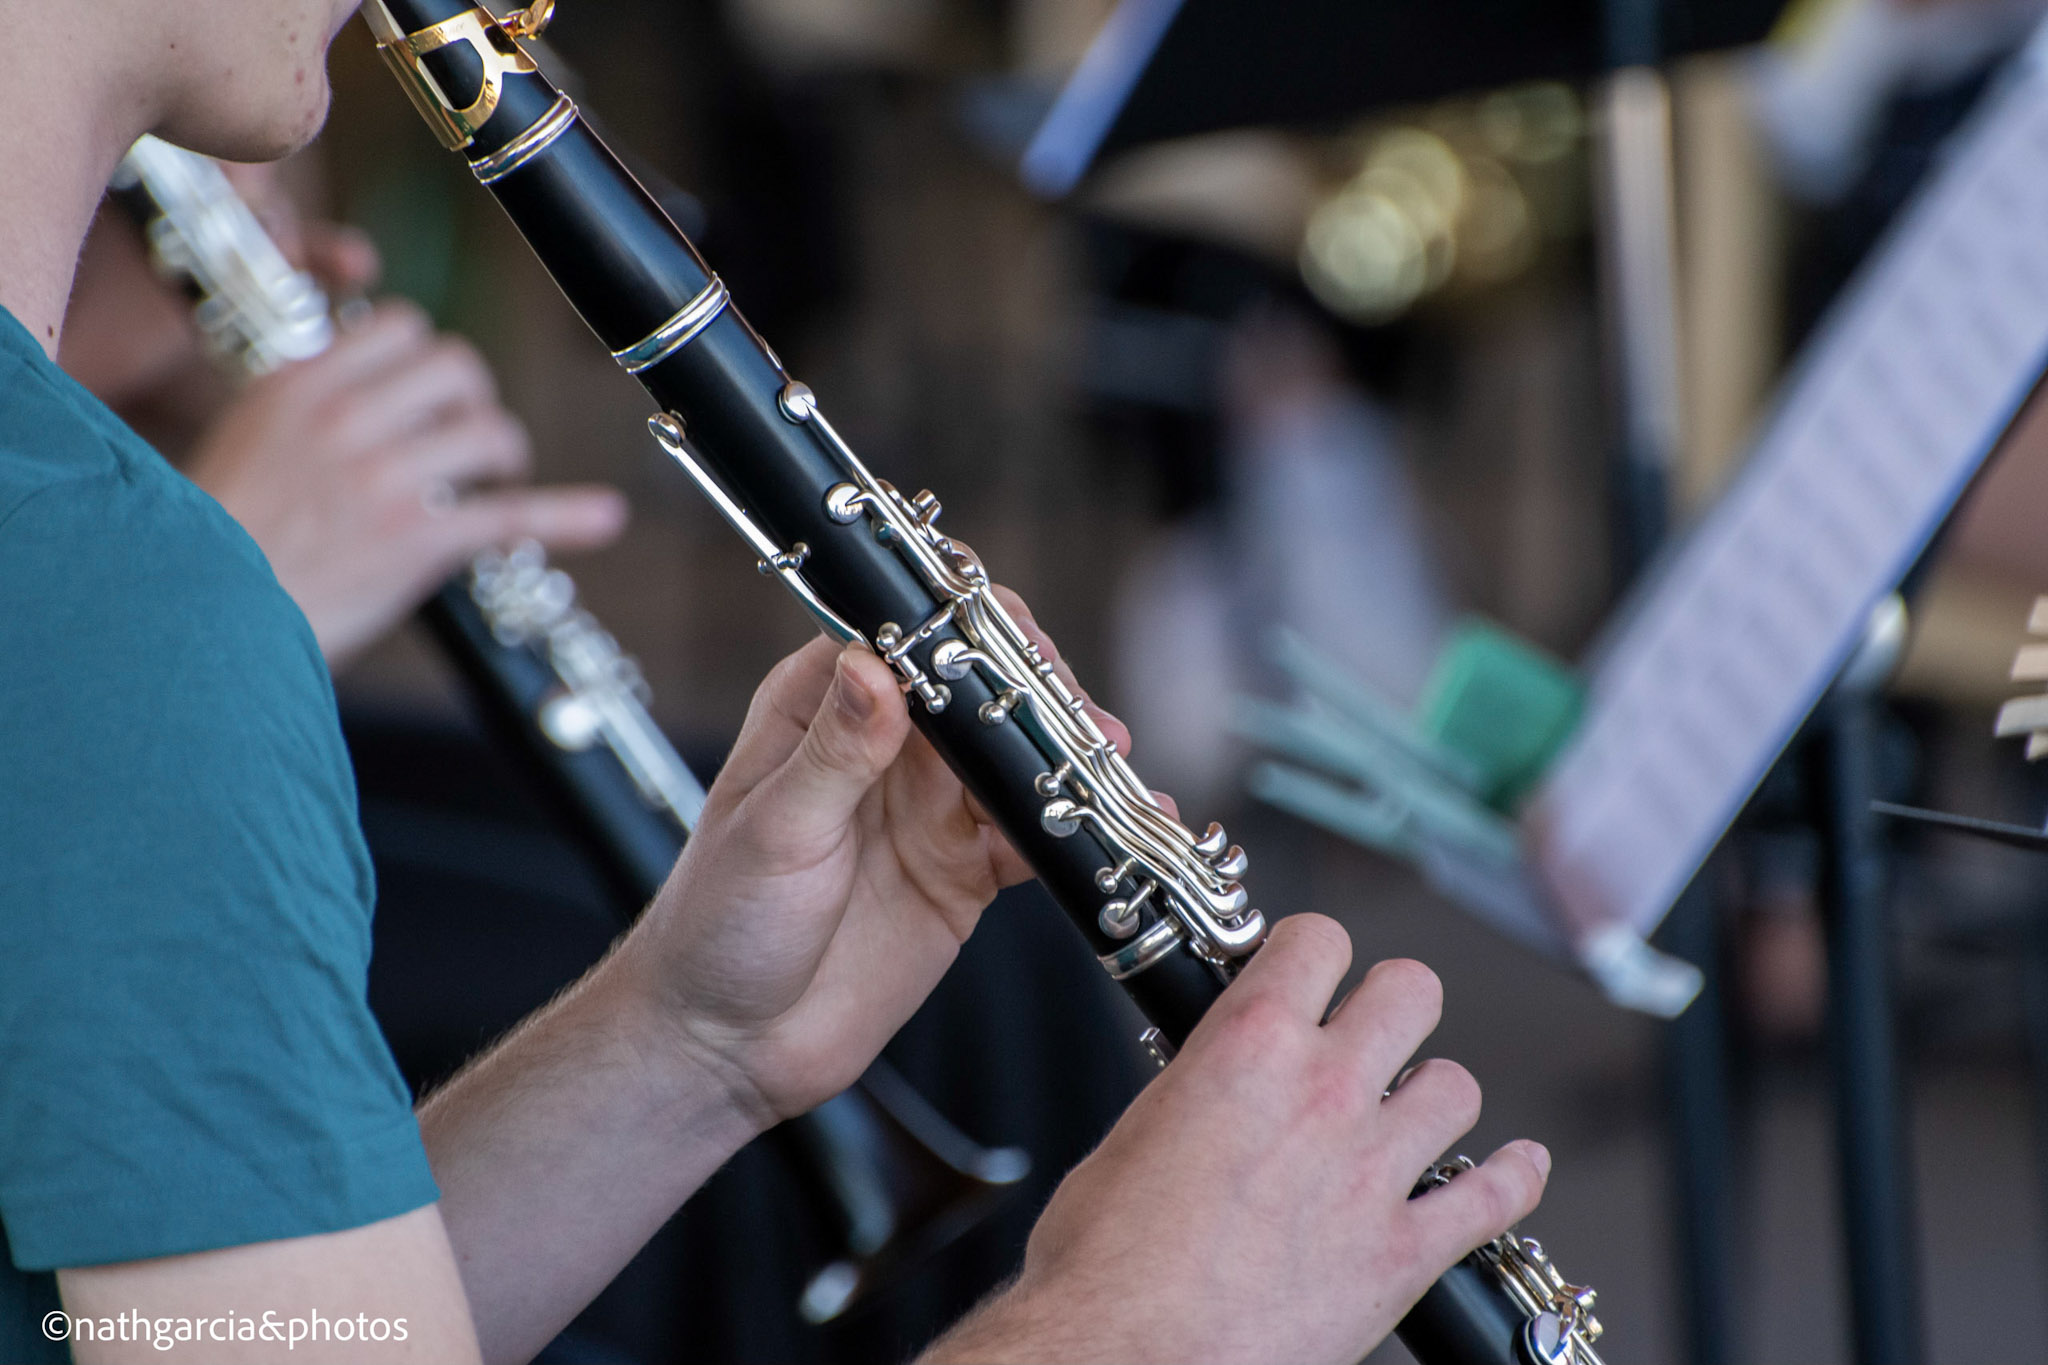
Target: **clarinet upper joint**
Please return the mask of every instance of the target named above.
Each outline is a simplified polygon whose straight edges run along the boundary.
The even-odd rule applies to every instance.
[[[650,431],[665,451],[675,460],[726,520],[756,552],[759,572],[779,578],[826,632],[844,643],[861,637],[860,633],[826,604],[800,571],[810,556],[810,547],[801,541],[786,549],[779,545],[705,467],[689,445],[683,418],[665,411],[649,418]]]
[[[1594,1345],[1604,1330],[1592,1311],[1597,1292],[1592,1288],[1568,1283],[1538,1242],[1510,1230],[1471,1253],[1485,1269],[1493,1273],[1511,1301],[1525,1317],[1518,1344],[1529,1365],[1603,1365]],[[1440,1187],[1475,1166],[1469,1158],[1461,1155],[1426,1172],[1417,1191]]]
[[[936,714],[952,702],[953,684],[976,675],[994,695],[974,713],[983,725],[1020,724],[1047,759],[1033,787],[1042,802],[1040,826],[1058,838],[1086,830],[1112,855],[1095,880],[1105,898],[1096,922],[1106,937],[1130,942],[1102,959],[1106,969],[1120,979],[1144,970],[1184,944],[1226,977],[1263,939],[1267,925],[1239,882],[1249,860],[1216,825],[1199,838],[1162,809],[1043,653],[998,600],[981,562],[935,527],[942,505],[929,491],[908,498],[871,473],[826,420],[809,388],[792,380],[777,397],[784,418],[812,429],[849,477],[824,492],[824,512],[833,523],[849,527],[864,523],[877,542],[895,548],[933,594],[939,608],[913,628],[885,622],[874,642],[897,672],[902,685]]]

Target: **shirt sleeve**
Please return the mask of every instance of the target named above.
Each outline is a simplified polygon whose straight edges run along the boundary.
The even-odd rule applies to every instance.
[[[328,677],[309,629],[248,538],[208,499],[167,472],[149,488],[120,473],[47,487],[13,510],[0,535],[0,1057],[0,1215],[16,1266],[27,1271],[146,1258],[338,1230],[398,1215],[437,1198],[405,1088],[365,1000],[373,887]]]

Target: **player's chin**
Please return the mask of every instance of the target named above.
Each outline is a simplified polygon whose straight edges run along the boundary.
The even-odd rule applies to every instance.
[[[325,125],[331,105],[331,91],[324,69],[320,69],[317,79],[308,83],[313,90],[312,98],[302,104],[300,121],[288,147],[278,155],[286,155],[303,149],[317,137]]]
[[[331,91],[323,69],[315,68],[303,86],[296,86],[290,93],[292,98],[282,103],[273,119],[268,120],[264,131],[270,135],[270,144],[265,155],[233,158],[248,161],[274,160],[301,150],[319,134],[326,122],[331,101]]]
[[[246,98],[234,107],[210,110],[186,127],[168,127],[157,131],[169,140],[196,151],[229,161],[256,163],[279,160],[303,148],[322,130],[328,113],[330,92],[324,72],[314,69],[302,83],[270,93],[270,98]]]

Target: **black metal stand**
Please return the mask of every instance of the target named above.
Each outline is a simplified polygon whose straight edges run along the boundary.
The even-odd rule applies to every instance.
[[[2037,1184],[2037,1197],[2043,1208],[2048,1208],[2048,905],[2036,902],[2025,930],[2022,993]],[[2043,1228],[2044,1238],[2048,1238],[2048,1228]]]
[[[1873,814],[1876,704],[1867,688],[1843,683],[1827,700],[1809,741],[1810,778],[1822,846],[1820,897],[1829,937],[1829,1041],[1835,1079],[1837,1140],[1854,1358],[1861,1365],[1914,1365],[1923,1357],[1915,1242],[1895,1026],[1891,923]]]
[[[1659,935],[1662,948],[1698,966],[1706,977],[1698,998],[1666,1029],[1664,1043],[1665,1083],[1670,1120],[1671,1176],[1678,1212],[1677,1235],[1679,1282],[1684,1313],[1684,1358],[1694,1365],[1723,1365],[1735,1358],[1729,1313],[1733,1240],[1729,1080],[1721,981],[1720,907],[1712,889],[1709,869],[1704,869],[1674,906]]]

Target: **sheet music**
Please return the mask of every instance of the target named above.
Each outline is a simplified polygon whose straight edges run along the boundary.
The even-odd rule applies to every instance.
[[[1916,560],[2048,361],[2048,52],[2038,36],[1966,128],[1805,353],[1737,484],[1639,594],[1592,671],[1586,721],[1539,791],[1530,819],[1536,862],[1576,938],[1618,921],[1645,935],[1661,920],[1858,642],[1870,611]]]

